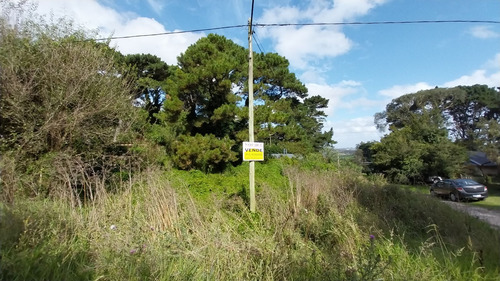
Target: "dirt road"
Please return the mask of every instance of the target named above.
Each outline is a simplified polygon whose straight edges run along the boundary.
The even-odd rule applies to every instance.
[[[447,201],[442,201],[455,209],[469,214],[470,215],[488,223],[494,228],[500,231],[500,211],[495,210],[491,210],[484,208],[471,205],[467,203]]]

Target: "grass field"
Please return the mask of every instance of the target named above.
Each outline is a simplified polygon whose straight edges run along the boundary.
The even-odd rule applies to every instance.
[[[495,210],[500,210],[500,178],[494,178],[490,184],[487,184],[489,197],[482,201],[476,201],[466,202],[469,204]],[[413,191],[419,193],[425,194],[429,194],[429,186],[425,185],[417,185],[413,186],[405,185],[401,185],[402,188]]]
[[[257,213],[249,213],[245,187],[247,166],[243,165],[221,174],[205,174],[197,172],[148,170],[136,175],[117,192],[109,192],[103,189],[95,201],[81,207],[70,205],[68,200],[42,198],[17,198],[15,204],[0,203],[0,280],[280,280],[498,280],[500,269],[500,233],[482,222],[461,214],[429,196],[427,186],[413,187],[387,184],[382,177],[365,177],[357,169],[338,167],[332,164],[316,165],[291,165],[277,160],[257,165]]]
[[[497,177],[497,179],[493,180],[493,183],[487,185],[488,187],[488,191],[489,197],[486,199],[482,201],[475,202],[471,202],[471,204],[483,207],[490,209],[495,209],[500,210],[500,181]]]

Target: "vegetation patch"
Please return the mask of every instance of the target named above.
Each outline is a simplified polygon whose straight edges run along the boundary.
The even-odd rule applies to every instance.
[[[241,160],[241,142],[248,137],[247,75],[245,67],[248,50],[219,35],[210,34],[191,46],[179,57],[177,66],[169,66],[157,57],[145,54],[125,56],[105,43],[99,43],[67,21],[47,22],[35,15],[23,1],[15,4],[0,0],[3,12],[0,18],[0,233],[0,280],[497,280],[499,275],[500,245],[499,233],[476,219],[454,211],[436,199],[394,184],[418,182],[429,173],[437,171],[450,175],[460,172],[464,147],[483,143],[494,152],[496,147],[498,112],[490,89],[478,86],[432,92],[438,99],[430,99],[427,92],[403,97],[392,102],[382,119],[391,125],[391,133],[379,143],[364,146],[356,159],[339,155],[333,148],[333,131],[323,131],[323,123],[328,100],[319,96],[309,96],[306,88],[289,69],[289,62],[277,53],[256,54],[255,92],[258,102],[255,110],[256,138],[270,148],[264,161],[255,164],[257,212],[249,211],[248,180],[249,164]],[[480,122],[468,138],[453,143],[447,136],[446,117],[460,116],[459,107],[469,113],[474,102],[483,102],[477,111]],[[359,164],[367,154],[375,166]],[[287,154],[278,159],[268,157],[270,152]],[[443,102],[454,106],[441,112]]]

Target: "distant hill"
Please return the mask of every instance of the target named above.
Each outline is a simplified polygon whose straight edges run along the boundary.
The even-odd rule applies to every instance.
[[[340,148],[336,149],[338,148],[334,149],[341,155],[350,156],[354,155],[356,151],[356,149],[354,148]]]

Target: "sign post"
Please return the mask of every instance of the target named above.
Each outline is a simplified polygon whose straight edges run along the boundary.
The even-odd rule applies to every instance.
[[[249,186],[250,192],[249,196],[250,198],[250,210],[252,213],[255,212],[256,205],[255,194],[255,161],[264,161],[264,143],[260,142],[243,142],[243,161],[249,161],[250,167],[249,179],[250,181],[250,188]]]
[[[243,142],[243,161],[263,161],[264,159],[264,143],[262,142]]]
[[[252,30],[253,20],[254,0],[252,1],[251,15],[248,24],[249,25],[248,32],[249,53],[248,62],[249,60],[248,71],[248,84],[249,118],[249,142],[252,143],[254,142],[254,125],[253,90],[253,59],[252,38],[253,32]],[[254,214],[256,208],[255,189],[255,161],[250,161],[249,166],[249,185],[250,207],[250,211]],[[248,152],[249,157],[253,156],[253,152]],[[262,149],[263,152],[263,146]],[[245,157],[245,151],[244,154]]]

